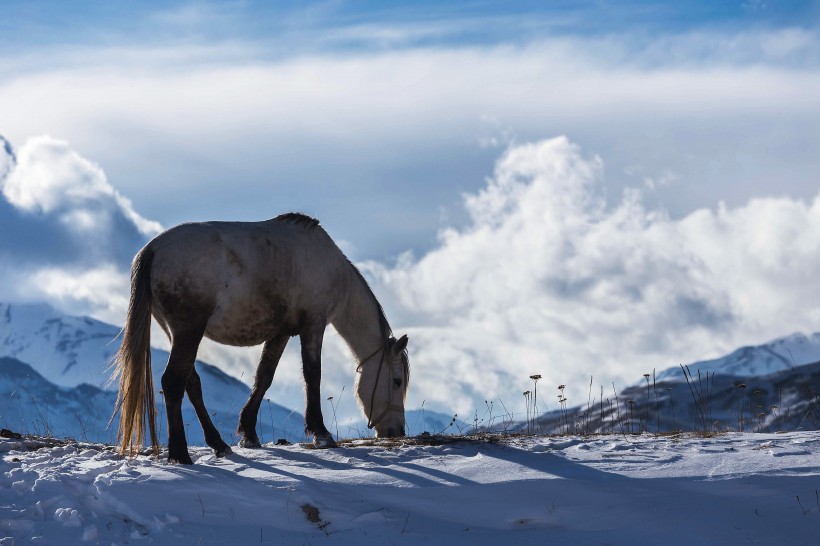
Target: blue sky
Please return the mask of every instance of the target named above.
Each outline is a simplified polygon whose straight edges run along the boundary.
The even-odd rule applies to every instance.
[[[261,220],[294,209],[315,215],[370,278],[397,331],[411,331],[411,355],[430,400],[457,400],[460,408],[484,404],[473,368],[499,390],[534,372],[624,378],[801,330],[819,331],[820,311],[807,297],[820,291],[816,282],[820,176],[820,39],[817,2],[703,2],[323,2],[151,2],[3,2],[0,24],[0,131],[14,149],[17,159],[0,158],[4,202],[0,202],[1,299],[44,299],[63,308],[118,322],[127,292],[127,257],[160,228],[197,220]],[[456,394],[435,391],[448,380],[435,374],[454,367],[462,371]],[[233,374],[250,373],[252,357],[223,356]],[[299,398],[299,374],[283,371],[288,396]],[[327,377],[332,386],[350,385],[349,374]]]
[[[186,40],[258,40],[271,43],[291,42],[291,51],[318,49],[326,43],[296,39],[301,35],[321,29],[353,27],[358,25],[393,26],[428,26],[428,31],[409,41],[411,45],[483,43],[527,41],[548,34],[590,35],[614,32],[635,32],[660,33],[679,32],[705,26],[740,27],[750,25],[772,27],[811,25],[818,15],[817,3],[810,1],[771,2],[760,1],[622,2],[581,1],[525,2],[460,2],[430,1],[400,2],[305,2],[295,1],[281,2],[243,1],[183,3],[178,2],[94,1],[72,4],[54,0],[37,2],[4,1],[4,22],[0,24],[6,44],[24,48],[66,43],[93,45],[154,40],[174,42]],[[339,40],[330,47],[373,47],[372,43]]]

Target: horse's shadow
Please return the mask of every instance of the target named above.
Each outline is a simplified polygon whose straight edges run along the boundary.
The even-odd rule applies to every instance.
[[[371,449],[343,447],[333,449],[333,453],[353,460],[349,462],[334,460],[315,454],[311,450],[262,446],[253,450],[265,454],[266,460],[260,460],[235,451],[227,457],[228,461],[242,466],[238,468],[227,468],[218,464],[199,464],[193,467],[181,467],[180,472],[192,472],[220,477],[230,475],[243,479],[255,479],[240,474],[243,470],[251,469],[263,474],[274,474],[291,480],[316,483],[325,482],[321,477],[310,476],[309,468],[343,472],[347,471],[380,474],[398,482],[395,486],[436,487],[482,485],[488,482],[469,479],[444,469],[432,468],[419,462],[425,455],[399,455],[386,457]],[[514,465],[536,471],[544,475],[534,479],[562,479],[586,481],[619,481],[632,479],[621,474],[599,470],[585,463],[572,460],[548,451],[535,452],[497,444],[448,444],[448,448],[453,453],[465,458],[480,456],[501,460]],[[286,468],[295,465],[308,469],[305,473],[292,472]],[[445,453],[443,449],[430,454],[438,456]],[[381,483],[388,487],[395,484]]]

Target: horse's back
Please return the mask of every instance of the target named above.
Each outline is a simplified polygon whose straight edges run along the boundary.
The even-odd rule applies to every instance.
[[[147,246],[153,252],[152,289],[160,318],[173,329],[188,326],[205,328],[205,335],[219,342],[234,345],[254,345],[281,334],[296,335],[306,320],[329,319],[335,308],[345,280],[344,270],[347,260],[318,223],[294,214],[293,218],[277,219],[261,222],[214,222],[183,224],[161,234]]]

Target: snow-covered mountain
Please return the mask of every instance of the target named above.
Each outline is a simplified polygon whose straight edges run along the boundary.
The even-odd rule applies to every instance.
[[[688,383],[680,364],[617,391],[596,385],[590,390],[588,404],[557,409],[554,403],[544,412],[523,421],[501,413],[482,415],[478,422],[478,429],[544,433],[654,432],[685,431],[753,431],[812,430],[820,428],[820,332],[809,335],[795,333],[758,346],[742,347],[723,357],[687,364],[686,368],[691,375]],[[539,407],[545,402],[539,396]]]
[[[78,317],[66,315],[45,304],[14,304],[0,303],[0,356],[10,357],[26,363],[54,384],[65,387],[73,387],[85,383],[105,390],[109,375],[106,368],[117,348],[119,328],[87,317]]]
[[[528,425],[521,423],[508,423],[496,424],[495,429],[544,433],[624,433],[688,431],[707,432],[741,431],[770,432],[820,429],[820,361],[762,376],[743,376],[701,373],[699,378],[695,369],[690,367],[693,376],[688,384],[681,373],[679,378],[643,382],[621,390],[616,397],[613,391],[604,392],[602,404],[599,391],[592,390],[590,404],[563,409],[555,409],[541,415]]]
[[[116,435],[116,427],[106,430],[107,421],[116,399],[116,392],[108,391],[86,384],[71,388],[58,386],[47,380],[26,363],[7,357],[0,357],[0,426],[17,431],[45,436],[71,437],[81,440],[114,443]]]
[[[711,360],[699,361],[688,365],[692,371],[700,370],[703,374],[713,372],[717,374],[752,377],[771,374],[806,364],[820,361],[820,332],[809,335],[798,333],[776,339],[767,343],[757,346],[748,346],[740,348],[725,356]],[[676,365],[659,373],[656,379],[663,380],[673,379],[678,377],[682,379],[682,370]]]
[[[119,343],[119,328],[87,317],[68,316],[44,304],[0,304],[0,392],[8,395],[0,405],[0,426],[21,432],[46,433],[60,437],[73,437],[90,441],[109,441],[116,430],[116,420],[109,431],[105,429],[116,397],[116,384],[108,386],[108,364]],[[227,442],[234,443],[239,439],[234,435],[239,413],[250,392],[249,387],[209,364],[197,360],[196,366],[202,381],[203,396],[214,423]],[[272,402],[264,402],[257,427],[260,439],[268,442],[282,437],[292,441],[304,441],[304,419],[301,413],[293,411]],[[204,438],[193,408],[184,402],[183,416],[187,426],[188,442],[193,445],[203,444]],[[154,348],[152,352],[154,383],[158,389],[168,352]],[[159,414],[164,416],[164,404],[161,396],[157,396]],[[161,429],[165,426],[164,418],[159,420]],[[160,437],[164,440],[164,428]]]

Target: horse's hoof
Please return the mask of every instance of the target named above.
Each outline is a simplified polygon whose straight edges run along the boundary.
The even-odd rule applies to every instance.
[[[243,437],[239,442],[239,446],[243,448],[255,449],[262,447],[258,439],[252,439],[247,437]]]
[[[330,448],[334,448],[338,446],[331,436],[314,436],[313,444],[315,448],[321,449]]]
[[[169,455],[168,460],[169,463],[175,463],[189,465],[193,465],[193,462],[190,456],[186,452],[184,455],[172,456]]]
[[[229,445],[225,445],[224,447],[217,450],[216,449],[214,450],[216,458],[223,458],[233,454],[233,452]]]

